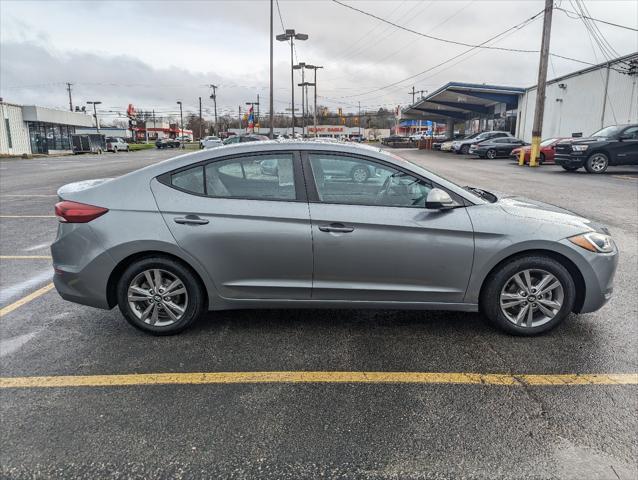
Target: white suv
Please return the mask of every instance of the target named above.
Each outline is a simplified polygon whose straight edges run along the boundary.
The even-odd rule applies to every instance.
[[[116,153],[119,151],[124,151],[129,152],[129,145],[122,138],[116,137],[106,137],[106,150]]]
[[[208,149],[217,147],[222,145],[222,141],[219,137],[215,136],[206,136],[200,140],[200,148],[204,149]]]

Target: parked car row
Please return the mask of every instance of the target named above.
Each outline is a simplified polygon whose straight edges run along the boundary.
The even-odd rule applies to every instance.
[[[590,173],[604,173],[609,166],[624,165],[638,165],[638,124],[627,124],[606,127],[586,138],[551,137],[541,141],[538,164],[557,164],[567,171],[575,171],[583,167]],[[465,138],[443,142],[434,148],[453,153],[475,155],[481,158],[493,159],[499,157],[509,157],[517,161],[522,150],[525,164],[530,162],[531,146],[522,140],[514,137],[509,132],[499,131],[490,131],[471,134]]]

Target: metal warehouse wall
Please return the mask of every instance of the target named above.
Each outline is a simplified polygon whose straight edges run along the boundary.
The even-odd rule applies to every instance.
[[[28,130],[24,121],[21,106],[4,103],[0,103],[0,154],[18,155],[31,153],[30,141],[29,140]],[[9,126],[11,133],[12,148],[9,148],[8,133],[6,127],[6,119],[9,119]]]
[[[628,123],[638,123],[638,75],[629,75],[621,73],[606,66],[602,66],[591,70],[566,76],[550,81],[547,85],[542,137],[545,138],[558,136],[567,137],[579,132],[586,136],[608,125]],[[536,87],[532,87],[519,99],[519,110],[520,114],[517,130],[518,136],[526,141],[531,141],[531,135],[536,97]],[[605,87],[607,83],[607,98],[605,98]]]

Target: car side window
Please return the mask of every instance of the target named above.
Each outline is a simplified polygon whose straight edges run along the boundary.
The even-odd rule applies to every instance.
[[[321,202],[330,203],[381,206],[416,207],[425,207],[425,202],[429,191],[433,188],[431,184],[394,168],[372,161],[346,155],[332,154],[312,153],[308,155],[319,199]]]
[[[633,139],[638,139],[638,127],[630,127],[623,132],[623,136],[626,136]]]
[[[274,200],[296,200],[296,195],[293,170],[293,153],[276,153],[267,155],[249,155],[231,159],[211,162],[205,166],[205,176],[206,196],[217,197]]]
[[[202,166],[198,166],[175,173],[171,175],[171,184],[176,187],[185,191],[198,194],[204,194],[204,170]]]

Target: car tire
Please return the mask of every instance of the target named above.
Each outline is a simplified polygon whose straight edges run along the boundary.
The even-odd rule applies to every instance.
[[[194,273],[181,263],[170,258],[158,256],[154,256],[141,259],[133,263],[124,271],[117,284],[117,300],[119,309],[129,324],[138,329],[154,335],[171,335],[179,333],[188,327],[205,311],[205,299],[204,290]],[[173,282],[179,282],[171,291],[184,291],[176,296],[172,296],[155,287],[158,279],[155,272],[160,272],[159,283],[164,288],[170,287]],[[129,297],[130,288],[134,286],[140,295]],[[131,301],[131,298],[140,299]]]
[[[545,155],[542,153],[540,153],[539,158],[539,165],[543,165],[545,162]]]
[[[460,149],[460,153],[466,155],[470,152],[469,151],[470,146],[468,145],[462,145]]]
[[[492,149],[488,149],[486,153],[486,158],[491,159],[495,159],[496,157],[496,150]]]
[[[609,160],[607,155],[600,152],[596,152],[588,157],[585,163],[585,168],[588,173],[596,174],[600,174],[604,173],[607,169],[609,165]]]
[[[356,183],[364,183],[369,177],[369,172],[367,167],[359,165],[352,168],[351,173],[351,179]]]
[[[534,255],[517,257],[501,266],[489,276],[482,290],[480,301],[481,309],[491,323],[501,330],[510,334],[521,336],[533,336],[547,331],[555,327],[565,319],[573,309],[576,296],[576,290],[574,281],[568,270],[559,261],[546,256]],[[543,281],[548,281],[541,289],[542,300],[538,297],[539,291],[533,289]],[[518,275],[523,285],[522,286],[514,279]],[[552,290],[544,291],[554,285],[558,283]],[[532,312],[530,325],[530,308]]]
[[[117,147],[114,147],[113,149],[113,153],[118,153],[118,151]]]

